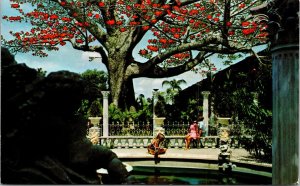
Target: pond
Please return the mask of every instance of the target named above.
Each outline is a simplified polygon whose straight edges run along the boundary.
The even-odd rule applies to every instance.
[[[228,173],[221,172],[217,170],[208,169],[186,168],[164,167],[138,166],[134,166],[130,176],[129,176],[127,180],[127,184],[150,185],[205,185],[240,185],[245,184],[249,185],[252,184],[256,185],[261,184],[272,184],[272,180],[271,176],[262,175],[258,174],[242,172],[233,171]]]

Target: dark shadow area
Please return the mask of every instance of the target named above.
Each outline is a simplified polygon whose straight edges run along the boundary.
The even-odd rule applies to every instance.
[[[12,56],[7,49],[1,47],[1,55],[2,59],[1,66],[2,105],[1,122],[2,137],[1,142],[2,157],[1,158],[1,182],[4,184],[100,184],[100,180],[97,175],[96,170],[100,168],[107,168],[110,176],[109,183],[116,184],[123,183],[128,175],[124,165],[110,149],[97,145],[93,145],[86,137],[86,120],[76,113],[84,96],[85,83],[78,74],[66,71],[53,72],[45,77],[40,75],[36,70],[28,67],[24,64],[17,64]]]

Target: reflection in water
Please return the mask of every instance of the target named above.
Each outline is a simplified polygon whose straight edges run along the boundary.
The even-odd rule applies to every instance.
[[[213,185],[218,184],[228,185],[237,184],[245,184],[243,183],[238,183],[235,178],[228,178],[224,177],[220,179],[216,178],[217,179],[205,178],[201,178],[185,177],[171,176],[145,175],[133,175],[128,178],[128,180],[127,184],[136,184],[165,185],[171,185],[169,184],[178,185],[192,185],[211,184]]]
[[[271,184],[271,178],[257,175],[249,174],[236,173],[232,174],[223,174],[216,170],[189,169],[177,168],[155,167],[146,167],[148,168],[142,167],[144,168],[138,168],[134,169],[132,173],[127,180],[127,184],[134,184],[145,185],[143,184],[152,185],[171,185],[169,184],[176,185],[230,185],[253,184]]]

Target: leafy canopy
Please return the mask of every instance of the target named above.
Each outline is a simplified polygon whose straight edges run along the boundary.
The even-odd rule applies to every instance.
[[[12,8],[18,10],[21,15],[15,16],[4,15],[2,19],[12,22],[30,22],[33,28],[29,31],[9,32],[15,38],[7,41],[2,37],[3,46],[9,46],[12,52],[27,52],[32,51],[33,55],[44,57],[47,56],[46,51],[59,50],[59,46],[64,46],[69,41],[75,49],[100,52],[104,61],[113,42],[109,37],[119,37],[123,36],[132,37],[135,46],[143,38],[148,31],[152,33],[147,45],[139,51],[139,55],[152,60],[155,55],[162,61],[161,66],[177,66],[188,62],[192,65],[201,57],[206,57],[214,53],[232,54],[241,51],[248,51],[251,47],[265,42],[267,37],[266,24],[260,17],[254,18],[250,15],[250,8],[260,4],[261,0],[203,0],[199,1],[193,0],[131,0],[127,1],[121,0],[112,0],[108,1],[102,0],[10,0]],[[21,8],[27,4],[32,4],[33,11],[26,12]],[[122,41],[116,39],[115,43]]]

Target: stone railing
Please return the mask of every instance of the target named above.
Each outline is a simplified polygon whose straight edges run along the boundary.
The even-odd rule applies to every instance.
[[[100,137],[99,140],[99,144],[107,147],[112,149],[115,148],[145,148],[150,144],[153,137],[151,136],[109,136],[107,137]],[[185,143],[184,136],[166,136],[165,144],[165,147],[170,148],[183,148],[185,147]],[[201,137],[201,141],[202,147],[199,143],[197,148],[218,148],[219,146],[219,137],[217,136],[209,136],[205,137]],[[242,148],[242,147],[236,137],[231,137],[230,143],[230,147],[233,148]],[[192,145],[191,143],[191,148],[193,148]]]

